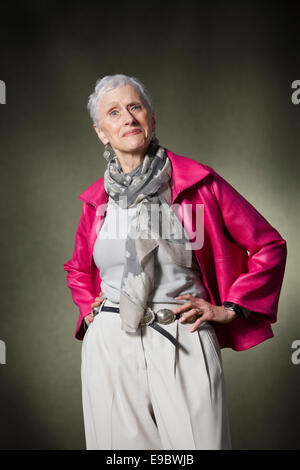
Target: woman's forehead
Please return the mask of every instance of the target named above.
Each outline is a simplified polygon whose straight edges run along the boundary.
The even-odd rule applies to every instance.
[[[138,90],[130,85],[125,86],[104,92],[104,93],[100,99],[100,101],[102,104],[107,106],[121,102],[131,101],[133,99],[142,101],[142,97]]]

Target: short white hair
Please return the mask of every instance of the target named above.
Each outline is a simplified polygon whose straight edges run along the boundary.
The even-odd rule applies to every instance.
[[[130,85],[136,89],[140,94],[145,101],[153,116],[154,111],[150,96],[143,83],[139,79],[122,74],[117,74],[113,75],[107,75],[102,78],[97,80],[94,91],[89,97],[87,107],[94,124],[100,129],[100,123],[98,118],[99,106],[99,101],[101,97],[105,92],[128,85]]]

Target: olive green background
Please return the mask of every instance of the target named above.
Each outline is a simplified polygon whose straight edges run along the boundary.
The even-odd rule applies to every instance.
[[[72,301],[62,266],[72,255],[75,233],[81,210],[81,201],[76,197],[104,173],[105,164],[102,145],[93,129],[85,106],[98,78],[108,74],[122,73],[139,78],[149,90],[156,110],[157,136],[163,146],[213,167],[259,210],[288,242],[288,261],[279,305],[278,322],[273,326],[274,338],[244,352],[222,349],[234,449],[299,449],[300,416],[299,393],[300,366],[291,363],[292,341],[300,339],[298,266],[299,210],[299,131],[300,107],[291,102],[291,82],[300,78],[299,61],[299,22],[292,3],[271,7],[269,3],[237,2],[146,2],[89,2],[24,1],[17,4],[1,3],[1,26],[0,37],[1,59],[0,77],[7,85],[7,104],[0,106],[1,175],[1,250],[2,258],[0,339],[6,342],[7,363],[0,366],[0,449],[85,449],[81,399],[80,363],[81,343],[73,337],[79,311]]]

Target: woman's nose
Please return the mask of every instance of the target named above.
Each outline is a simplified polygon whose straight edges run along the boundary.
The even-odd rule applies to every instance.
[[[124,113],[124,118],[123,116],[124,122],[124,124],[130,124],[135,123],[137,122],[134,116],[127,110],[125,110]]]

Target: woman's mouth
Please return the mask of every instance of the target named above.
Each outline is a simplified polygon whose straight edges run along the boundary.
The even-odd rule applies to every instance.
[[[136,134],[141,132],[141,130],[139,129],[135,129],[130,131],[129,131],[124,134],[123,137],[130,135]]]

